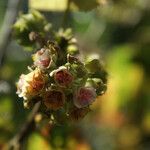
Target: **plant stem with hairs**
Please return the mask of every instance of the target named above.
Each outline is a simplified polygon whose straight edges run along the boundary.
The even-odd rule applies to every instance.
[[[35,123],[34,119],[40,108],[41,103],[39,100],[34,106],[34,107],[28,117],[26,121],[23,125],[20,130],[9,143],[8,148],[9,149],[13,149],[11,148],[15,149],[19,149],[21,145],[21,144],[24,140],[30,133],[34,131],[35,127]]]

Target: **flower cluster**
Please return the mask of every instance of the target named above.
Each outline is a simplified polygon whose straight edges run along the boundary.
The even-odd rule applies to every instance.
[[[51,26],[53,26],[49,23],[48,22],[42,14],[37,11],[33,10],[31,10],[30,13],[26,14],[20,14],[20,16],[16,22],[13,27],[14,33],[13,31],[14,36],[19,44],[25,47],[26,49],[31,50],[32,50],[32,47],[35,47],[37,43],[33,43],[34,40],[38,38],[44,38],[49,31],[51,31]],[[33,34],[34,32],[39,33],[37,34]]]
[[[77,45],[76,39],[72,35],[70,29],[64,30],[61,29],[53,35],[54,37],[54,42],[47,40],[44,46],[38,49],[33,55],[32,53],[33,65],[30,67],[28,67],[30,72],[27,74],[22,74],[19,79],[17,83],[17,92],[18,96],[23,98],[24,106],[28,108],[32,107],[37,101],[41,101],[41,112],[47,114],[50,119],[52,114],[54,116],[52,117],[58,121],[63,119],[61,118],[65,118],[65,120],[72,120],[74,121],[82,119],[90,110],[90,105],[96,100],[97,96],[104,94],[106,90],[107,86],[107,74],[100,62],[98,58],[88,58],[82,62],[76,55],[79,51]],[[20,26],[16,22],[17,30]],[[61,117],[60,117],[56,114],[61,114]],[[34,32],[33,29],[29,34]]]

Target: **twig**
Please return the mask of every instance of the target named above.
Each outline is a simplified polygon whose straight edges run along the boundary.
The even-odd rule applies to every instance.
[[[17,16],[19,10],[19,6],[20,6],[22,0],[9,0],[8,3],[8,4],[5,16],[2,27],[0,33],[0,67],[1,67],[4,60],[5,55],[7,47],[10,41],[11,34],[12,28],[13,23],[14,23]]]
[[[39,110],[41,103],[41,101],[39,101],[34,105],[34,109],[33,107],[31,114],[29,114],[29,115],[26,122],[24,124],[21,129],[16,135],[9,143],[8,145],[8,149],[12,149],[16,150],[19,149],[21,143],[24,139],[25,138],[26,138],[29,133],[35,129],[35,124],[34,120],[35,116]]]

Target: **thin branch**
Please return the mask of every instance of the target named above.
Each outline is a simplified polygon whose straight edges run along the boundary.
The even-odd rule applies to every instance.
[[[35,128],[35,124],[34,120],[35,116],[38,112],[40,108],[41,102],[42,101],[38,101],[34,106],[34,108],[32,110],[31,114],[29,114],[29,115],[26,122],[25,122],[20,130],[13,139],[9,142],[8,147],[8,149],[19,149],[18,146],[19,148],[21,143],[24,139],[25,138],[29,135],[27,134],[30,134]]]
[[[8,3],[7,8],[4,19],[2,27],[0,33],[0,67],[2,66],[4,59],[7,47],[10,41],[12,29],[13,22],[14,23],[18,13],[20,5],[22,1],[23,0],[9,0]]]

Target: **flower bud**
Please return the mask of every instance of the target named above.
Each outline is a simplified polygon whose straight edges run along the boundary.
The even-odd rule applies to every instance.
[[[85,64],[86,69],[91,73],[94,73],[101,70],[101,65],[98,59],[94,58],[95,59],[88,59]]]
[[[74,105],[79,108],[81,108],[89,105],[93,102],[95,101],[97,94],[96,96],[96,92],[94,88],[92,87],[83,87],[79,88],[75,94],[73,101],[74,99]]]
[[[106,91],[107,89],[107,85],[106,84],[102,84],[97,90],[97,94],[99,95],[103,95]]]
[[[68,45],[67,49],[67,53],[71,54],[72,55],[78,54],[79,53],[78,46],[75,44],[72,44]]]
[[[84,118],[85,116],[90,110],[88,107],[80,108],[78,108],[74,107],[74,108],[70,110],[69,114],[69,118],[73,121],[78,121]]]
[[[101,95],[104,94],[107,88],[107,85],[103,83],[103,81],[99,78],[88,78],[85,85],[87,87],[91,86],[95,88],[96,90],[97,95]]]
[[[87,70],[84,65],[80,64],[74,64],[73,63],[72,68],[76,70],[76,75],[78,78],[82,78],[82,79],[87,77],[87,72],[88,74]]]
[[[72,75],[67,69],[68,68],[61,66],[63,67],[61,67],[58,69],[53,71],[50,75],[53,76],[55,81],[59,86],[66,87],[70,86],[72,84],[73,80],[74,79]]]
[[[25,47],[29,50],[30,50],[33,45],[33,41],[30,41],[29,36],[30,32],[34,31],[35,32],[40,33],[40,37],[41,35],[42,37],[47,34],[47,30],[46,32],[45,28],[48,24],[47,20],[45,18],[40,12],[33,10],[31,11],[29,12],[31,13],[25,14],[20,15],[20,16],[17,20],[13,26],[15,38],[16,38],[18,43]]]
[[[77,41],[74,37],[72,31],[72,29],[70,28],[68,28],[65,30],[61,28],[56,34],[55,37],[56,35],[56,40],[60,46],[60,48],[62,44],[63,46],[62,45],[63,49],[64,50],[68,53],[74,55],[79,53],[78,44],[77,46]]]
[[[67,54],[67,62],[69,62],[71,64],[79,62],[79,59],[74,56],[73,56],[69,54]]]
[[[49,90],[51,91],[47,91],[45,94],[44,99],[44,104],[45,104],[47,108],[54,110],[56,110],[62,107],[63,107],[63,106],[65,102],[65,96],[63,92],[59,90]]]
[[[40,68],[41,69],[47,69],[52,65],[53,65],[54,62],[53,62],[50,51],[49,49],[42,48],[42,49],[38,51],[33,55],[34,65]]]
[[[69,67],[69,71],[71,71],[75,77],[76,76],[78,78],[82,78],[82,79],[86,77],[87,77],[87,72],[88,74],[87,70],[82,62],[77,58],[69,54],[68,53],[67,58],[68,63],[65,65]]]
[[[100,87],[103,83],[101,79],[99,78],[88,78],[86,82],[86,85],[84,86],[88,87],[92,86],[93,87],[96,89]]]
[[[37,69],[33,71],[26,75],[21,75],[19,80],[17,84],[17,93],[19,97],[23,97],[25,100],[28,99],[29,99],[39,94],[44,87],[46,82],[46,78],[47,80],[46,76],[39,70]]]

